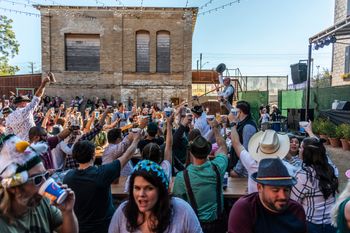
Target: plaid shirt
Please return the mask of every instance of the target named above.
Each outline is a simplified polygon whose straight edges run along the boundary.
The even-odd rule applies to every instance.
[[[79,138],[76,141],[76,142],[86,140],[91,140],[102,130],[103,126],[98,123],[95,127],[88,132],[84,134]],[[79,166],[75,159],[73,157],[71,153],[68,153],[67,155],[66,153],[65,169],[71,169],[76,168]],[[70,144],[72,145],[68,145],[69,147],[73,148],[74,144]]]
[[[291,199],[292,199],[302,204],[306,214],[306,221],[316,224],[331,224],[331,210],[336,200],[334,196],[329,196],[327,200],[324,198],[319,186],[319,181],[316,177],[316,173],[313,167],[306,167],[303,165],[301,170],[297,171],[296,176],[298,182],[292,189],[291,195]]]
[[[123,154],[127,149],[130,145],[132,141],[130,141],[128,137],[124,137],[124,138],[120,143],[116,144],[109,144],[105,149],[103,153],[102,160],[102,164],[105,164],[110,163],[122,156]]]

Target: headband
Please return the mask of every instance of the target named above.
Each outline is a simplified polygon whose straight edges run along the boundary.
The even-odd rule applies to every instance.
[[[165,185],[166,189],[168,189],[169,183],[168,179],[166,176],[164,171],[161,166],[154,162],[149,160],[143,160],[139,162],[138,162],[134,168],[133,171],[133,173],[137,171],[142,171],[150,172],[155,175],[159,177],[164,185]]]

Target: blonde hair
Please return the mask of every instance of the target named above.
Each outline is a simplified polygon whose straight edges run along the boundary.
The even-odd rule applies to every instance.
[[[339,196],[335,204],[332,209],[331,213],[332,221],[332,225],[336,227],[337,227],[337,220],[339,212],[339,207],[342,202],[349,197],[350,197],[350,179],[349,179],[345,188]]]

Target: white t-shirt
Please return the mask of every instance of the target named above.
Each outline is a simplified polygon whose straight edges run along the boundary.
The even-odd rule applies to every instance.
[[[243,150],[240,155],[240,159],[243,165],[246,169],[248,173],[248,194],[255,192],[257,192],[257,185],[256,183],[251,177],[252,174],[258,171],[258,162],[253,159],[247,150]]]

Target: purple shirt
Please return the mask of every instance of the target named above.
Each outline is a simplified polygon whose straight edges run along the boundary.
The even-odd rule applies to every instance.
[[[228,224],[228,232],[231,233],[280,233],[307,233],[305,212],[302,206],[298,203],[292,200],[289,200],[287,209],[281,213],[274,213],[265,208],[260,201],[258,193],[252,193],[241,198],[235,203],[230,212]]]

